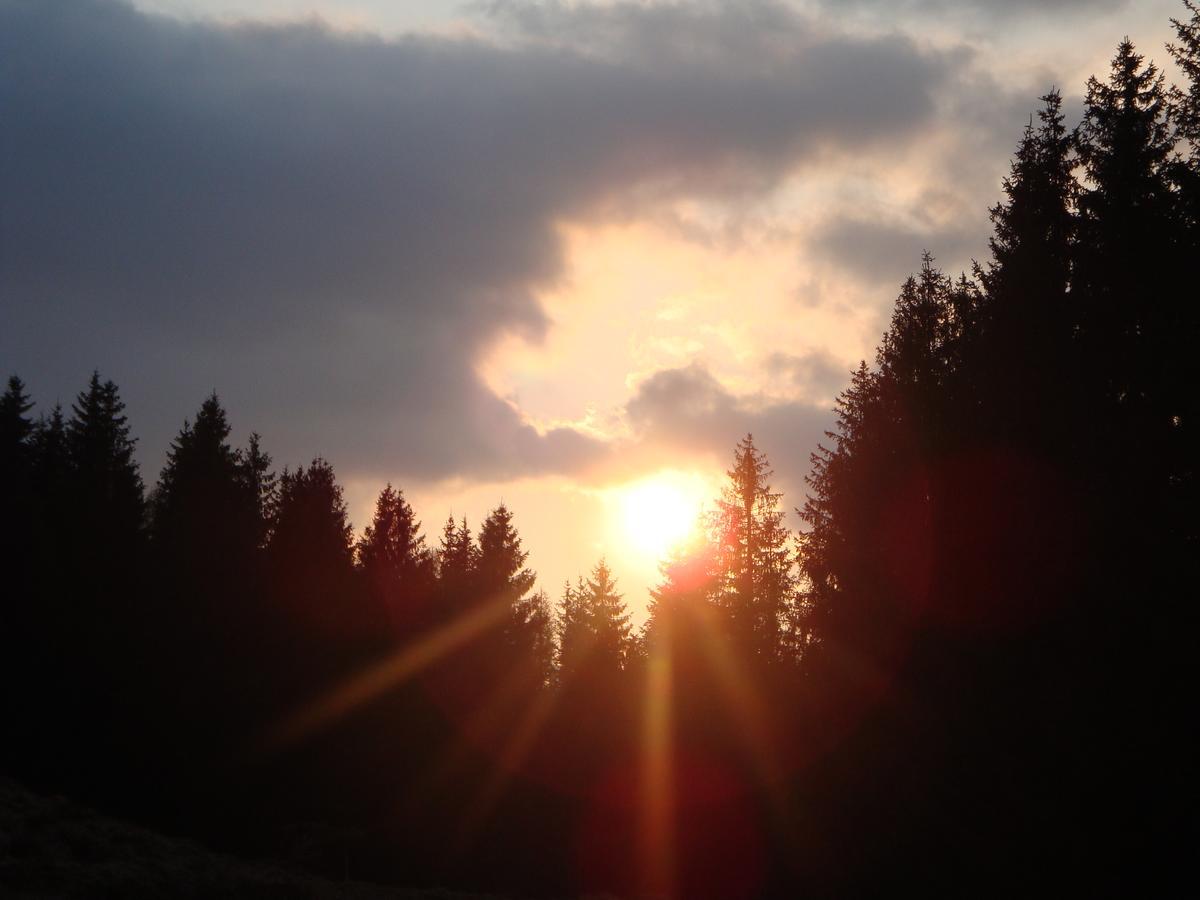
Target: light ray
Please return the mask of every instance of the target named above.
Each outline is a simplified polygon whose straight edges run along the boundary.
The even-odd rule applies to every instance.
[[[642,871],[643,889],[648,896],[675,897],[674,818],[674,789],[671,680],[673,675],[669,636],[666,640],[650,654],[647,664],[646,694],[643,717],[642,804]]]
[[[423,777],[418,780],[423,786],[419,798],[416,794],[411,798],[415,804],[423,798],[426,802],[434,796],[439,788],[453,778],[467,760],[473,748],[479,750],[484,735],[493,734],[512,712],[514,700],[519,696],[524,680],[522,673],[514,670],[497,683],[480,704],[467,718],[459,723],[459,734],[462,739],[446,750],[438,763],[427,768]]]
[[[702,646],[729,714],[734,721],[734,730],[741,740],[765,787],[776,785],[782,776],[783,769],[778,760],[767,723],[771,721],[771,714],[749,677],[740,667],[725,638],[708,616],[697,616],[702,625]]]
[[[266,731],[257,744],[260,753],[276,752],[309,736],[428,667],[498,624],[508,614],[510,607],[506,600],[482,604],[446,625],[426,635],[318,697]]]
[[[514,728],[495,762],[496,768],[488,782],[464,814],[458,832],[458,844],[460,848],[467,846],[485,822],[504,792],[512,776],[524,761],[550,715],[558,696],[557,692],[546,689],[541,692],[527,709]]]

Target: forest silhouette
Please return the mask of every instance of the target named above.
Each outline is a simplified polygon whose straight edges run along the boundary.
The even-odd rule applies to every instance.
[[[1125,40],[1105,77],[1088,80],[1082,122],[1068,129],[1059,92],[1050,91],[1020,137],[993,221],[988,261],[952,278],[927,254],[901,288],[874,361],[860,364],[837,401],[835,426],[821,447],[770,447],[772,455],[812,459],[801,532],[790,533],[766,455],[749,434],[734,446],[725,489],[689,544],[664,563],[643,629],[634,629],[615,575],[603,559],[555,598],[537,591],[512,511],[501,504],[477,527],[452,518],[430,535],[400,489],[388,484],[357,540],[333,468],[323,459],[276,473],[257,436],[234,449],[225,410],[213,394],[175,436],[156,484],[146,490],[118,387],[96,373],[71,406],[40,414],[15,375],[0,402],[0,475],[4,480],[0,706],[3,770],[25,782],[238,854],[277,856],[330,876],[552,896],[608,891],[622,896],[723,897],[870,892],[905,883],[952,891],[1153,889],[1185,875],[1194,813],[1194,745],[1185,735],[1194,663],[1200,353],[1200,8],[1188,1],[1169,51],[1185,80],[1174,86]]]

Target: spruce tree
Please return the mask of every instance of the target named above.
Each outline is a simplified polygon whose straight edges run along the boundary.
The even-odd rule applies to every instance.
[[[958,362],[959,406],[971,411],[959,425],[961,431],[986,432],[985,440],[1022,441],[1032,429],[1041,434],[1047,451],[1063,452],[1071,445],[1069,419],[1079,404],[1071,386],[1077,381],[1071,353],[1076,318],[1068,294],[1076,228],[1073,209],[1079,190],[1073,171],[1072,135],[1065,127],[1060,94],[1055,90],[1043,95],[1039,126],[1027,125],[1003,187],[1006,199],[992,208],[991,263],[976,271],[986,293],[983,322],[969,324],[959,312],[955,317],[964,327],[971,345]],[[1033,396],[1044,396],[1046,403],[1029,402]]]
[[[525,566],[528,555],[522,548],[520,538],[515,528],[511,512],[503,503],[489,514],[480,528],[473,580],[474,602],[486,606],[499,605],[507,610],[507,617],[490,652],[492,665],[503,671],[515,666],[541,685],[548,679],[553,657],[552,618],[544,594],[529,595],[536,580],[536,574]]]
[[[316,632],[343,636],[360,632],[365,625],[353,594],[353,554],[352,531],[342,490],[329,463],[318,457],[308,466],[291,471],[285,468],[279,479],[278,505],[268,553],[273,580],[281,612]]]
[[[367,581],[368,588],[400,629],[409,632],[425,626],[428,613],[426,606],[433,576],[433,557],[427,549],[413,510],[401,492],[388,483],[378,497],[373,518],[356,547],[358,563]]]
[[[1172,386],[1164,381],[1171,356],[1160,352],[1171,344],[1170,329],[1177,303],[1188,302],[1170,289],[1167,260],[1172,245],[1171,226],[1173,199],[1166,166],[1173,150],[1167,117],[1167,99],[1163,75],[1125,40],[1118,47],[1107,81],[1089,78],[1084,118],[1077,131],[1077,148],[1089,183],[1079,198],[1081,221],[1080,259],[1073,289],[1078,298],[1087,366],[1100,376],[1100,389],[1111,410],[1096,410],[1097,417],[1147,420],[1162,416],[1154,409]]]
[[[1184,86],[1172,85],[1169,95],[1173,118],[1179,137],[1188,144],[1190,158],[1194,162],[1200,161],[1200,6],[1191,0],[1182,0],[1191,16],[1185,20],[1172,18],[1171,23],[1176,33],[1177,43],[1168,44],[1167,49],[1187,80]]]
[[[33,405],[19,376],[13,375],[8,379],[6,392],[0,397],[0,461],[7,478],[13,470],[24,466],[27,455],[27,442],[33,430],[33,421],[27,416]]]
[[[94,372],[86,390],[79,394],[72,408],[72,415],[66,426],[66,441],[73,479],[73,492],[80,514],[81,539],[94,551],[88,555],[103,557],[109,550],[122,549],[125,557],[142,534],[144,504],[143,485],[134,456],[135,444],[117,387],[111,380],[101,382],[98,372]]]
[[[576,587],[566,586],[561,604],[558,624],[559,640],[559,670],[564,683],[584,672],[608,677],[618,673],[628,665],[633,653],[630,617],[607,562],[603,559],[598,562],[587,579],[580,579]]]
[[[743,647],[764,660],[778,659],[781,649],[781,631],[788,608],[793,601],[793,586],[791,534],[784,523],[786,512],[780,508],[781,494],[772,490],[769,481],[772,471],[764,453],[754,446],[752,435],[748,435],[736,446],[733,467],[726,473],[729,480],[710,519],[709,527],[715,544],[722,582],[716,601],[728,614],[732,631]]]
[[[444,620],[463,614],[472,604],[478,552],[465,516],[457,523],[451,514],[443,527],[439,546],[436,555],[437,583],[439,599],[436,615]]]
[[[258,432],[251,432],[246,448],[238,452],[237,460],[240,480],[253,504],[255,529],[255,546],[261,550],[267,545],[273,525],[278,497],[278,479],[272,470],[272,458],[261,447],[261,440]]]
[[[153,498],[153,538],[158,551],[183,579],[207,589],[230,591],[231,583],[219,588],[215,582],[234,580],[241,575],[250,556],[261,545],[262,527],[258,491],[247,475],[241,454],[233,449],[228,440],[231,429],[215,392],[203,402],[193,423],[186,421],[168,450],[166,463]]]

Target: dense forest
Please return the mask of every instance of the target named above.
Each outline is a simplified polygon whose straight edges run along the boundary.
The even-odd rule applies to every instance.
[[[4,480],[0,686],[3,771],[26,782],[239,854],[281,857],[326,875],[549,895],[604,891],[629,896],[733,897],[869,890],[906,882],[973,893],[1068,884],[1078,891],[1163,883],[1184,873],[1194,818],[1194,746],[1185,729],[1194,661],[1200,337],[1200,8],[1188,1],[1169,51],[1184,79],[1174,86],[1125,40],[1105,77],[1088,80],[1081,123],[1068,128],[1060,94],[1051,90],[1017,142],[985,262],[953,278],[928,253],[900,291],[874,361],[854,370],[824,446],[769,448],[813,461],[799,534],[790,533],[764,450],[735,435],[726,488],[690,543],[665,564],[643,628],[635,631],[615,576],[603,560],[555,597],[537,592],[512,512],[501,504],[477,528],[455,519],[427,535],[400,488],[385,487],[362,537],[355,537],[333,468],[323,460],[278,472],[256,436],[234,449],[225,409],[211,395],[176,436],[155,484],[145,485],[118,387],[96,373],[71,406],[39,412],[15,375],[0,402],[0,476]]]

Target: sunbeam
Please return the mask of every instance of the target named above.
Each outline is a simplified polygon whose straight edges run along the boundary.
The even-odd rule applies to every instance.
[[[642,731],[642,787],[641,860],[643,888],[649,896],[671,897],[675,895],[674,822],[674,788],[671,693],[672,663],[669,638],[651,653],[647,662]]]
[[[497,625],[511,613],[507,601],[493,601],[481,605],[445,626],[432,632],[323,694],[267,730],[257,742],[258,752],[267,753],[278,751],[307,737],[408,679]]]

